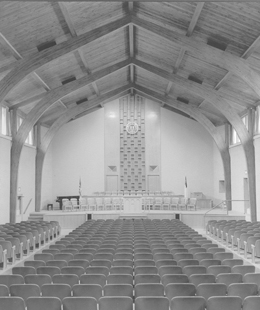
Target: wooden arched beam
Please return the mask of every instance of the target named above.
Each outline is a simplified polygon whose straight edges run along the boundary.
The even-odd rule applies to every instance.
[[[30,111],[20,127],[16,135],[13,137],[11,151],[11,158],[10,181],[10,221],[15,222],[16,215],[17,193],[18,172],[19,166],[20,157],[23,145],[30,131],[39,119],[49,107],[57,101],[66,95],[104,77],[128,66],[131,60],[126,60],[116,64],[74,81],[52,90],[48,92],[44,98],[38,102],[36,106]]]
[[[225,190],[226,200],[228,201],[227,206],[229,210],[232,208],[231,199],[232,201],[231,182],[231,170],[230,155],[228,145],[223,138],[214,125],[200,110],[200,109],[194,106],[190,106],[173,99],[169,97],[164,96],[156,92],[141,86],[135,85],[134,87],[136,90],[153,99],[158,100],[163,103],[179,110],[190,116],[203,126],[209,133],[212,137],[216,144],[219,150],[222,160],[225,179]]]
[[[41,67],[46,64],[60,57],[72,52],[85,45],[128,25],[131,20],[129,16],[127,16],[102,26],[94,29],[86,33],[70,39],[64,42],[30,56],[15,62],[15,66],[0,82],[0,103],[4,99],[7,94],[24,78],[29,74],[33,72]]]
[[[251,221],[257,221],[256,196],[256,186],[255,163],[255,153],[252,135],[250,135],[240,117],[233,109],[228,102],[222,97],[214,90],[210,90],[202,85],[185,79],[179,76],[174,75],[154,66],[139,60],[135,59],[133,61],[135,65],[139,67],[163,78],[182,88],[203,98],[210,102],[213,105],[225,116],[230,123],[235,129],[238,135],[243,146],[244,151],[247,165],[249,187],[249,191],[251,211]]]
[[[49,62],[76,50],[81,47],[95,40],[132,23],[137,27],[145,29],[165,38],[165,39],[176,42],[186,49],[200,57],[203,55],[203,58],[209,62],[227,69],[241,78],[260,96],[260,76],[253,70],[249,66],[245,60],[229,53],[218,50],[200,42],[193,38],[179,35],[168,29],[157,25],[151,22],[146,21],[135,15],[129,14],[129,15],[115,21],[99,27],[79,36],[71,38],[67,41],[31,56],[15,62],[14,68],[0,81],[0,102],[3,101],[7,94],[26,76]]]
[[[257,72],[250,68],[246,60],[236,56],[224,51],[219,50],[208,45],[204,44],[196,39],[185,35],[181,35],[164,27],[155,24],[149,21],[144,20],[138,16],[132,15],[132,21],[135,26],[142,28],[146,30],[162,37],[170,41],[171,42],[175,42],[195,56],[215,65],[224,68],[233,73],[240,78],[252,88],[260,98],[260,76]]]
[[[70,109],[63,113],[52,125],[43,138],[37,149],[36,159],[36,163],[35,192],[35,211],[40,211],[41,205],[42,174],[44,161],[46,153],[51,142],[54,137],[60,128],[70,120],[83,112],[87,111],[90,113],[100,108],[100,104],[109,101],[116,99],[127,94],[131,86],[128,85],[109,92],[97,98],[90,101],[85,105],[81,105]]]

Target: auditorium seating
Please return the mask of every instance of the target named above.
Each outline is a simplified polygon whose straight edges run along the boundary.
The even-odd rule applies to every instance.
[[[254,310],[256,298],[259,293],[260,277],[255,272],[254,266],[244,264],[241,259],[234,258],[233,254],[207,238],[200,235],[186,225],[177,220],[119,220],[90,220],[81,225],[59,241],[52,238],[52,245],[45,244],[45,248],[41,252],[34,255],[34,260],[25,261],[24,266],[14,267],[11,275],[0,275],[0,298],[8,298],[10,304],[17,302],[24,309],[41,309],[45,300],[45,309],[85,309],[89,302],[89,309],[111,309],[119,306],[126,310],[135,309],[144,310],[151,309],[174,310],[178,309],[211,310],[219,309],[240,310]],[[210,230],[218,241],[223,241],[218,236],[219,231],[211,226]],[[18,298],[16,302],[13,297],[22,297],[23,302]]]

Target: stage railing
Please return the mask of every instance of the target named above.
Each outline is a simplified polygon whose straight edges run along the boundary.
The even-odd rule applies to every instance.
[[[206,228],[206,222],[205,224],[206,218],[209,214],[211,212],[214,210],[218,209],[219,210],[224,210],[224,213],[216,212],[218,213],[212,214],[212,213],[209,215],[221,215],[221,214],[225,215],[229,215],[229,211],[233,211],[228,208],[231,207],[233,202],[241,202],[239,203],[249,202],[249,200],[224,200],[222,201],[211,209],[206,212],[205,211],[204,218],[204,228]]]

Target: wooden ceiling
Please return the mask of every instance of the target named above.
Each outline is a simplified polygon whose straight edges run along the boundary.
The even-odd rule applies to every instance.
[[[241,116],[250,108],[254,108],[259,104],[260,88],[260,6],[260,2],[240,1],[214,2],[208,1],[202,2],[104,2],[37,2],[11,1],[1,2],[0,19],[0,102],[12,109],[16,109],[22,117],[33,117],[35,110],[49,100],[50,104],[40,112],[34,121],[49,126],[68,110],[84,104],[86,110],[93,111],[100,107],[113,96],[120,96],[129,92],[151,97],[160,102],[164,107],[178,113],[178,105],[187,105],[198,109],[216,126],[227,122],[225,115],[216,104],[220,99]],[[80,117],[86,113],[82,107],[72,118]]]

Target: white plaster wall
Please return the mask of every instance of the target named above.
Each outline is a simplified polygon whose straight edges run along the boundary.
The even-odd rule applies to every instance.
[[[53,179],[52,183],[53,191],[53,201],[55,201],[56,196],[71,195],[78,195],[79,191],[79,179],[81,176],[82,195],[92,194],[95,191],[104,191],[104,109],[100,109],[90,114],[68,123],[61,128],[54,138],[51,145],[52,149],[52,161]]]
[[[184,181],[186,175],[189,192],[202,192],[208,197],[213,197],[214,193],[214,189],[213,182],[214,178],[213,161],[213,140],[206,130],[198,123],[182,116],[174,113],[162,108],[161,111],[161,167],[162,191],[172,191],[176,194],[184,194]]]
[[[231,165],[231,173],[232,195],[232,200],[244,200],[244,180],[247,176],[246,172],[247,170],[246,164],[245,157],[242,145],[238,145],[230,147]],[[236,211],[244,213],[244,202],[233,202],[232,204],[232,208],[235,212]]]
[[[19,167],[18,178],[18,192],[20,187],[20,193],[24,194],[23,201],[23,207],[24,211],[29,204],[29,206],[26,212],[23,217],[23,220],[27,220],[30,213],[35,211],[35,161],[36,151],[35,147],[31,147],[25,145],[22,150]],[[17,221],[19,221],[19,217],[17,217]]]
[[[10,216],[9,216],[10,194],[10,158],[11,140],[9,139],[4,138],[0,136],[0,210],[1,214],[0,219],[0,224],[3,224],[10,221],[9,220]]]

